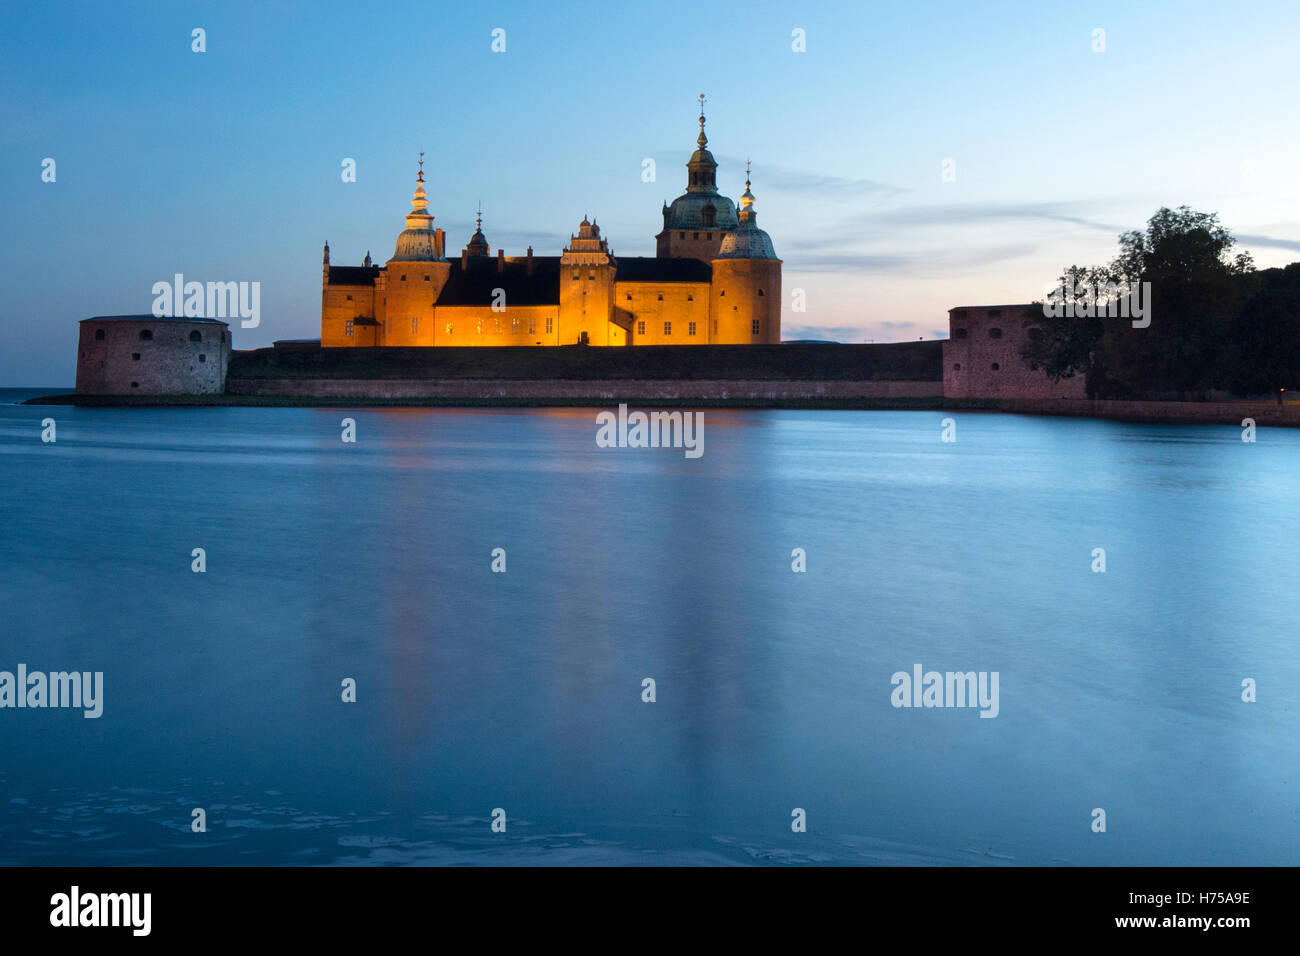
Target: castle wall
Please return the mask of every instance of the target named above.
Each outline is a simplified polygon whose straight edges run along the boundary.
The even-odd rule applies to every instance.
[[[624,343],[611,340],[611,324],[615,317],[615,287],[614,268],[605,256],[606,262],[582,261],[596,256],[588,253],[566,253],[561,265],[558,318],[558,345],[576,344],[582,340],[585,332],[587,344],[601,346]]]
[[[78,394],[119,395],[213,394],[224,392],[231,350],[231,334],[225,322],[163,319],[141,316],[127,319],[105,317],[81,321],[80,326],[75,390]],[[142,331],[152,337],[142,339]],[[197,333],[198,341],[190,339]]]
[[[382,344],[390,346],[431,346],[435,344],[435,303],[450,275],[451,267],[447,261],[421,261],[401,262],[393,261],[386,266],[387,287],[383,295],[383,313],[381,339]]]
[[[712,321],[711,336],[714,344],[780,344],[781,260],[714,259],[710,309]]]
[[[357,326],[354,321],[360,316],[375,318],[375,290],[373,284],[361,285],[339,285],[331,284],[322,287],[322,312],[321,335],[322,345],[328,347],[360,347],[377,345],[376,326]],[[348,322],[353,322],[352,335],[348,334]]]
[[[529,346],[558,344],[558,307],[554,305],[508,307],[502,312],[494,312],[490,306],[440,306],[435,309],[433,318],[434,344],[441,346]]]
[[[656,236],[656,257],[687,258],[695,258],[705,262],[711,262],[719,253],[726,230],[664,230]]]
[[[679,282],[616,282],[615,303],[621,315],[622,324],[629,329],[631,342],[638,345],[677,345],[710,344],[709,311],[710,289],[709,283]],[[691,322],[696,326],[691,335]],[[672,325],[666,330],[666,322]]]
[[[1042,370],[1031,370],[1020,356],[1020,350],[1027,343],[1029,332],[1025,325],[1027,316],[1041,315],[1041,306],[1021,305],[953,308],[949,313],[949,338],[943,345],[944,396],[951,398],[979,398],[1078,399],[1087,397],[1083,376],[1077,376],[1054,383]]]

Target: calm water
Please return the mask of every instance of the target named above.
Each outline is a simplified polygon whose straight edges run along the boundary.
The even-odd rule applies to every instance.
[[[957,414],[958,442],[940,442],[940,413],[707,411],[702,459],[671,450],[597,449],[592,410],[86,409],[0,406],[0,669],[104,671],[104,716],[90,721],[74,710],[0,709],[0,863],[701,863],[1300,864],[1300,656],[1295,649],[1300,552],[1300,431],[1265,429],[1248,445],[1234,429]],[[918,663],[935,670],[999,671],[1000,711],[892,708],[890,675]],[[341,443],[339,420],[356,418],[358,443]],[[57,419],[57,443],[41,444],[39,421]],[[191,808],[206,808],[208,832],[190,832]],[[792,548],[807,549],[808,573],[791,573]],[[1241,702],[1242,678],[1258,680],[1258,703]],[[489,571],[494,547],[507,549],[507,574]],[[1092,548],[1107,549],[1107,573],[1090,572]],[[808,833],[790,832],[794,807],[807,810]],[[1107,810],[1107,833],[1090,832],[1093,807]],[[207,549],[207,573],[190,572],[194,547]],[[357,703],[340,701],[340,681],[357,680]],[[641,702],[642,678],[657,680],[657,702]],[[506,834],[488,828],[495,807],[507,811]]]

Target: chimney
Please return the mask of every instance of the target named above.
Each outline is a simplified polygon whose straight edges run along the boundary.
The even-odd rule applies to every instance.
[[[526,275],[530,277],[533,275],[533,250],[530,244],[527,248],[526,259]]]
[[[466,248],[462,250],[461,262],[461,266],[462,270],[467,270],[468,266],[468,260],[469,256],[468,249]]]
[[[504,272],[505,263],[504,250],[501,248],[498,249],[498,272],[503,274]]]
[[[445,231],[440,227],[435,230],[435,254],[440,258],[444,257],[445,239]]]

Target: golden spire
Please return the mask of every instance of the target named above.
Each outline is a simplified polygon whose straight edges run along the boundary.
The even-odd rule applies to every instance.
[[[424,185],[423,168],[423,159],[424,153],[422,150],[419,155],[419,170],[417,176],[417,186],[414,192],[412,202],[412,212],[416,214],[426,215],[428,204],[427,196]]]
[[[701,150],[707,145],[707,138],[704,131],[705,119],[704,110],[705,94],[701,93],[698,97],[700,102],[700,114],[699,118],[700,132],[696,142]]]

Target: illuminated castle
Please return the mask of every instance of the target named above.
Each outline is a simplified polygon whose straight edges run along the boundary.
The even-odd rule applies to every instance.
[[[781,265],[768,234],[757,226],[748,172],[739,208],[716,188],[716,162],[707,147],[702,107],[697,149],[689,159],[687,192],[663,207],[663,229],[656,237],[656,257],[615,258],[596,223],[584,218],[560,256],[506,256],[500,248],[493,257],[479,217],[475,231],[457,259],[445,256],[445,234],[429,212],[421,161],[411,208],[392,257],[382,266],[373,265],[368,252],[362,266],[333,266],[326,242],[323,260],[321,342],[324,347],[424,346],[484,346],[776,344],[780,342]]]

